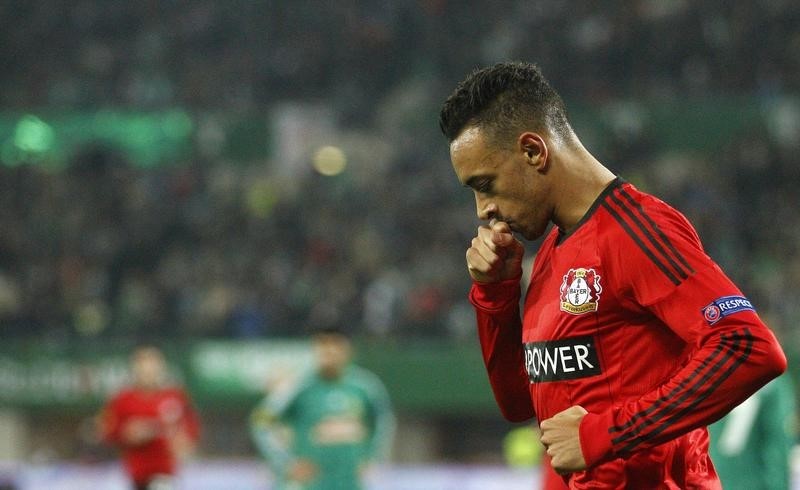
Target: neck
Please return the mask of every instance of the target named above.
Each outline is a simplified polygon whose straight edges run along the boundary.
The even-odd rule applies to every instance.
[[[554,191],[555,200],[552,221],[564,232],[570,232],[580,221],[584,217],[603,190],[617,177],[589,153],[582,145],[578,144],[575,148],[569,150],[560,156],[558,163],[554,168],[558,173]]]

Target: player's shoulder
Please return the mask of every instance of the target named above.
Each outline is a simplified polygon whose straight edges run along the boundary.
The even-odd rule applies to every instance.
[[[679,211],[657,197],[637,189],[632,184],[624,183],[607,196],[604,206],[607,212],[602,229],[598,234],[599,250],[606,270],[617,279],[616,285],[623,289],[635,287],[635,293],[640,304],[649,304],[666,294],[694,274],[697,269],[710,265],[710,258],[706,255],[696,232],[685,216]]]
[[[348,378],[355,381],[366,382],[380,382],[376,374],[369,370],[359,365],[351,364],[347,370],[347,374]]]
[[[312,396],[315,390],[319,385],[319,379],[318,374],[311,372],[301,374],[296,377],[288,377],[273,383],[262,404],[271,410],[281,412],[297,400],[307,395]]]
[[[680,211],[656,196],[640,190],[630,183],[622,181],[617,187],[607,194],[602,206],[606,209],[608,226],[603,227],[603,233],[611,243],[617,244],[629,242],[646,244],[671,239],[692,246],[700,246],[700,241],[694,228],[686,217]],[[618,241],[627,236],[629,240]]]
[[[125,386],[121,388],[111,396],[110,401],[113,403],[117,403],[126,401],[132,399],[136,398],[138,396],[138,392],[135,387],[129,386]]]
[[[121,388],[112,394],[111,394],[106,403],[106,408],[112,411],[126,411],[135,406],[139,406],[139,398],[138,392],[134,387],[126,386]]]
[[[177,395],[186,395],[187,393],[186,389],[180,385],[169,385],[162,388],[162,392],[166,394]]]
[[[348,369],[347,376],[349,382],[358,386],[368,391],[385,391],[384,384],[376,374],[363,367],[355,365],[351,365]]]
[[[167,398],[180,399],[184,401],[189,401],[190,397],[188,391],[182,386],[175,385],[173,386],[169,386],[162,389],[160,395],[163,398]]]

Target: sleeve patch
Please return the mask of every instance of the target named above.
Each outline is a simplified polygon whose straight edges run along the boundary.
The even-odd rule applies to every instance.
[[[755,312],[753,305],[748,299],[742,296],[724,296],[713,301],[708,305],[701,309],[703,317],[709,325],[713,325],[725,317],[732,314],[744,311],[750,311]]]

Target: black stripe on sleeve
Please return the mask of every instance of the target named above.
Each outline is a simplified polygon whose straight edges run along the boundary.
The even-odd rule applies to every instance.
[[[691,374],[685,378],[672,390],[658,399],[649,407],[635,414],[624,424],[620,426],[615,426],[609,429],[609,433],[614,433],[623,431],[631,427],[639,420],[649,416],[681,391],[707,368],[726,347],[720,342],[711,354],[704,358]]]
[[[626,454],[630,452],[637,446],[652,439],[675,423],[675,421],[685,416],[706,399],[748,358],[752,350],[753,338],[749,331],[744,334],[736,334],[730,338],[735,342],[728,349],[730,354],[725,357],[730,357],[738,352],[740,354],[736,358],[734,363],[723,373],[702,393],[698,396],[688,405],[679,411],[673,414],[659,426],[655,428],[650,432],[636,437],[625,446],[619,450],[619,453]],[[689,396],[688,392],[676,403],[682,403]],[[740,348],[740,341],[745,340],[746,344],[742,352]]]
[[[729,337],[723,334],[720,344],[727,353],[692,386],[683,392],[679,398],[672,400],[670,404],[666,406],[664,410],[650,418],[645,419],[642,424],[612,439],[612,444],[617,445],[633,439],[637,439],[644,430],[650,426],[657,423],[662,419],[666,417],[684,401],[698,391],[711,378],[717,374],[733,355],[733,351],[727,347]]]
[[[656,232],[670,250],[681,263],[688,269],[690,273],[694,273],[695,271],[678,250],[674,246],[667,236],[650,216],[645,211],[641,204],[633,198],[630,194],[626,192],[624,188],[620,188],[620,192],[639,212]]]
[[[622,227],[627,233],[642,250],[653,262],[670,280],[676,286],[681,284],[681,280],[676,277],[653,253],[641,240],[623,219],[605,200],[602,205]]]
[[[639,218],[635,215],[631,209],[616,196],[612,193],[610,197],[628,216],[647,239],[660,254],[672,267],[675,272],[683,279],[688,278],[688,274],[673,259],[645,226]]]

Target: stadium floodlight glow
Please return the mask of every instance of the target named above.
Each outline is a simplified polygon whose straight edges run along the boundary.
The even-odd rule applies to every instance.
[[[326,176],[334,176],[343,172],[347,164],[347,159],[345,154],[339,147],[333,146],[323,146],[316,151],[313,157],[313,165],[317,172]]]
[[[20,150],[24,152],[37,153],[43,153],[49,151],[53,147],[55,140],[55,134],[52,127],[34,115],[24,115],[16,125],[14,136],[14,145]]]

